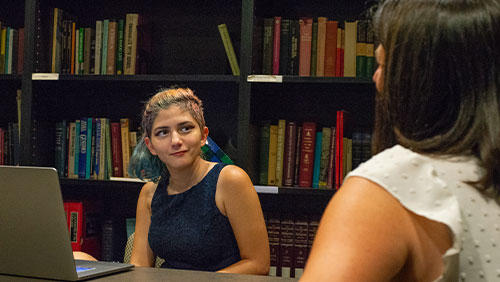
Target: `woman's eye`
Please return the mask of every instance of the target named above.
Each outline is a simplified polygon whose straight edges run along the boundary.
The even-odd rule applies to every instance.
[[[180,131],[183,133],[185,133],[190,132],[193,127],[194,126],[183,126],[185,127],[181,127]]]
[[[160,136],[160,137],[168,135],[169,131],[168,133],[168,130],[159,130],[161,131],[157,131],[156,136]]]

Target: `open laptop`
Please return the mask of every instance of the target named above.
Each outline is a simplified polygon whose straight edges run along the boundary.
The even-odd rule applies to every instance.
[[[4,274],[73,281],[82,280],[130,269],[134,265],[119,263],[74,260],[70,240],[66,217],[64,210],[57,171],[53,168],[0,166],[0,274]]]

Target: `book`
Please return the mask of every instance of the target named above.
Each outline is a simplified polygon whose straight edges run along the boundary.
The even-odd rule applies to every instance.
[[[95,30],[91,28],[84,28],[84,51],[83,56],[84,54],[83,63],[83,74],[87,75],[91,74],[90,70],[91,70],[91,59],[92,45],[92,41],[95,40],[95,35]],[[96,66],[93,62],[92,65]]]
[[[3,26],[1,27],[0,50],[0,74],[5,74],[5,68],[6,64],[5,60],[6,56],[7,34],[7,28]]]
[[[76,27],[75,34],[75,42],[74,61],[74,74],[80,74],[80,68],[79,53],[80,45],[80,30],[77,28]]]
[[[79,155],[78,160],[79,158],[78,167],[78,178],[86,178],[87,171],[86,159],[87,161],[87,153],[89,153],[87,150],[87,137],[88,131],[87,133],[88,125],[87,127],[88,119],[86,118],[81,118],[80,121],[79,148]]]
[[[299,76],[310,76],[311,54],[312,29],[312,22],[313,24],[312,18],[301,18],[299,21],[300,26],[299,57]]]
[[[357,131],[353,131],[352,136],[352,167],[355,168],[361,163],[362,157],[362,135],[361,131],[355,130]]]
[[[102,41],[101,62],[101,69],[100,74],[104,75],[107,74],[107,66],[108,58],[107,60],[109,50],[108,46],[109,34],[109,24],[110,20],[109,19],[105,19],[104,21],[103,19],[102,34]]]
[[[124,39],[124,28],[125,24],[124,19],[120,19],[118,20],[117,33],[117,43],[116,50],[117,48],[116,59],[116,74],[120,75],[123,74],[123,55],[124,51],[123,47]]]
[[[77,39],[76,32],[76,22],[73,21],[71,24],[71,46],[70,63],[70,74],[76,74],[75,69],[75,61],[76,43],[76,37]]]
[[[317,53],[317,46],[318,28],[318,24],[317,19],[313,19],[312,30],[311,48],[310,69],[310,76],[316,76]]]
[[[295,161],[294,172],[293,185],[295,186],[299,186],[299,180],[300,164],[301,158],[300,160],[301,154],[301,150],[302,142],[301,144],[302,138],[302,126],[297,125],[297,134],[295,154]]]
[[[302,126],[301,147],[300,167],[299,174],[299,187],[311,187],[312,183],[312,179],[314,164],[314,153],[316,133],[316,122],[303,122]]]
[[[289,62],[291,54],[290,50],[291,46],[291,33],[290,35],[291,20],[287,19],[281,19],[280,42],[280,48],[279,55],[280,53],[279,64],[279,74],[285,75],[289,74],[289,68],[290,64]]]
[[[79,177],[75,173],[75,157],[76,147],[75,145],[78,140],[76,130],[76,122],[70,122],[69,125],[68,152],[67,165],[68,168],[67,173],[68,178],[75,178]]]
[[[66,168],[67,160],[67,120],[63,120],[56,123],[55,128],[55,167],[57,170],[59,177],[63,177],[67,176]]]
[[[128,168],[130,157],[130,146],[129,142],[130,122],[128,118],[122,118],[120,119],[121,139],[122,157],[123,175],[125,177],[130,177],[129,173],[128,172]]]
[[[334,186],[335,180],[335,169],[336,143],[336,128],[334,125],[331,129],[329,153],[328,164],[327,183],[326,188],[331,190]]]
[[[335,76],[338,77],[342,77],[343,63],[342,51],[343,53],[342,44],[342,40],[343,35],[342,28],[338,27],[337,30],[337,40],[336,57]]]
[[[297,19],[292,19],[290,25],[290,50],[289,65],[288,70],[289,70],[288,74],[293,75],[298,75],[299,73],[299,49],[300,31],[299,20]]]
[[[330,153],[331,131],[332,131],[331,127],[323,127],[322,130],[321,152],[320,157],[319,176],[318,187],[321,188],[327,188],[328,176]]]
[[[293,259],[293,270],[291,276],[295,278],[300,278],[303,273],[305,266],[307,258],[308,240],[308,220],[306,216],[300,215],[296,215],[294,225],[294,236]]]
[[[273,75],[277,75],[279,74],[280,64],[280,53],[281,31],[281,21],[282,17],[278,16],[276,16],[275,18],[274,16],[273,35],[273,66],[272,73]]]
[[[135,68],[137,52],[137,26],[139,22],[139,14],[135,13],[126,13],[124,39],[125,37],[124,48],[124,74],[131,75],[135,75]]]
[[[268,185],[268,165],[269,159],[270,125],[270,121],[263,121],[259,128],[260,133],[259,140],[260,147],[259,150],[259,184],[264,185]]]
[[[321,131],[316,132],[314,151],[314,162],[313,166],[312,187],[314,188],[319,188],[320,165],[321,161],[322,145],[322,131]]]
[[[92,118],[88,118],[87,121],[87,133],[86,138],[87,136],[86,147],[87,145],[86,152],[87,152],[85,156],[86,156],[85,163],[86,167],[85,172],[85,177],[86,179],[90,179],[92,172],[93,167],[92,164],[92,158],[93,150],[92,146],[96,144],[93,144],[93,138],[95,135],[93,134],[95,126],[94,119]],[[95,138],[94,141],[95,143]]]
[[[268,180],[267,185],[276,185],[276,169],[278,142],[278,125],[275,125],[271,124],[270,127],[269,143],[268,164]]]
[[[111,136],[111,124],[109,118],[105,118],[106,127],[105,130],[105,134],[106,138],[105,147],[106,156],[105,165],[106,168],[105,173],[105,179],[110,179],[113,174],[113,167],[112,150],[111,143],[112,145]]]
[[[357,22],[351,22],[345,21],[345,34],[344,39],[345,37],[344,46],[345,44],[344,51],[344,77],[356,77],[356,53],[357,31]]]
[[[283,167],[282,186],[294,186],[295,161],[296,148],[297,136],[297,123],[293,121],[288,121],[286,125],[285,135],[284,152]]]
[[[316,76],[320,77],[324,76],[325,53],[326,32],[326,28],[327,18],[325,17],[318,17],[317,46],[317,53],[316,58],[317,56],[316,71]]]
[[[285,214],[281,216],[281,225],[280,232],[281,230],[280,249],[281,265],[282,277],[289,277],[293,278],[292,274],[293,270],[294,243],[295,235],[294,219],[293,215],[289,214]]]
[[[123,177],[123,168],[122,151],[121,130],[121,126],[119,122],[111,122],[111,140],[112,162],[113,167],[112,172],[112,176],[117,177]]]
[[[102,222],[101,231],[102,229],[101,236],[101,260],[104,261],[114,261],[114,256],[115,258],[113,243],[116,239],[115,231],[114,226],[114,221],[111,219],[104,219]]]
[[[81,251],[89,254],[93,256],[97,259],[101,259],[101,219],[100,215],[102,211],[102,203],[99,201],[92,200],[94,201],[69,201],[69,223],[70,239],[73,251]]]
[[[230,158],[217,144],[210,136],[208,136],[205,144],[210,150],[214,156],[216,156],[219,161],[227,164],[234,164],[234,163]]]
[[[274,18],[264,18],[263,23],[263,35],[262,60],[262,74],[267,75],[272,74],[273,68],[273,38],[274,22]]]
[[[75,121],[75,150],[74,165],[73,176],[74,174],[75,178],[79,178],[79,165],[80,159],[79,161],[80,151],[80,145],[81,141],[80,140],[81,122],[79,119]]]
[[[366,54],[365,52],[366,58],[366,64],[365,77],[369,78],[374,74],[375,68],[375,54],[374,33],[372,25],[369,21],[366,24]]]
[[[283,182],[282,175],[283,177],[283,170],[284,148],[284,144],[286,124],[286,120],[282,119],[281,118],[278,122],[277,142],[276,161],[276,165],[275,170],[276,168],[275,185],[278,186],[282,186]]]
[[[269,240],[270,254],[270,269],[269,276],[281,276],[281,271],[280,250],[281,228],[280,216],[276,213],[271,213],[268,215],[267,226],[268,236]]]
[[[102,57],[103,29],[103,21],[101,20],[97,20],[96,23],[95,34],[96,32],[95,43],[95,57],[94,70],[94,74],[97,75],[101,73],[101,61]]]
[[[117,21],[113,19],[110,19],[108,25],[108,29],[107,50],[107,57],[106,70],[106,74],[110,75],[114,75],[116,71],[116,52],[117,46],[116,48],[117,42]]]
[[[366,65],[367,61],[366,54],[366,26],[367,22],[363,20],[359,20],[357,26],[357,30],[356,53],[356,77],[365,77],[367,76],[366,71]]]
[[[333,20],[329,20],[326,24],[325,52],[324,67],[324,75],[328,77],[332,77],[336,76],[336,70],[337,48],[337,40],[338,26],[338,22]]]
[[[80,74],[84,74],[84,70],[85,64],[84,66],[84,61],[85,55],[84,57],[85,51],[85,29],[82,27],[80,27],[79,30],[79,36],[78,45],[79,43],[78,50],[78,67],[79,65],[78,73]]]
[[[234,51],[233,45],[230,38],[229,32],[227,28],[226,24],[219,24],[218,27],[220,35],[221,36],[224,47],[233,75],[237,76],[240,74],[239,63],[238,65],[238,60]]]

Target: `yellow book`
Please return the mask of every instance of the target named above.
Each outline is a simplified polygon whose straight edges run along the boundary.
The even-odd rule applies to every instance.
[[[226,24],[219,24],[218,27],[223,43],[230,65],[233,75],[238,76],[240,75],[240,71],[237,58],[235,53],[233,47],[229,34]]]
[[[278,132],[278,125],[270,125],[269,149],[268,171],[268,185],[276,185],[276,170],[277,154]]]
[[[324,75],[324,67],[325,55],[326,33],[326,26],[327,18],[325,17],[318,17],[318,23],[317,44],[317,51],[316,60],[317,58],[316,67],[316,76],[323,77]]]
[[[5,63],[6,45],[6,41],[7,29],[6,27],[2,27],[1,30],[1,37],[0,56],[0,74],[4,74]]]
[[[130,157],[130,142],[129,144],[130,139],[129,134],[130,130],[129,125],[129,119],[127,118],[121,118],[120,120],[121,132],[122,152],[123,172],[123,176],[126,177],[130,177],[129,173],[128,172],[128,168]]]
[[[286,126],[286,120],[281,119],[278,122],[277,144],[276,163],[276,170],[275,185],[278,186],[282,186],[283,180],[283,171],[284,149],[285,130]]]
[[[321,141],[322,146],[321,151],[320,166],[320,170],[318,186],[321,188],[326,188],[328,179],[329,159],[330,153],[331,137],[331,133],[332,131],[330,127],[323,127],[322,130],[322,143]]]
[[[345,39],[344,62],[344,77],[356,77],[356,55],[357,33],[357,22],[349,22],[345,21]]]

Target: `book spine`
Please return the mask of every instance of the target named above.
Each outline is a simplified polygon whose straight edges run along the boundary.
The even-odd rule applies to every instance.
[[[102,42],[101,63],[101,74],[104,75],[107,73],[107,64],[108,58],[107,60],[108,55],[108,51],[109,29],[109,19],[105,19],[103,22],[102,33]]]
[[[123,74],[123,57],[124,33],[124,26],[125,24],[123,19],[119,19],[118,21],[117,48],[116,69],[116,74],[120,75]]]
[[[308,234],[308,223],[307,217],[303,216],[296,216],[294,226],[295,237],[294,238],[293,260],[294,270],[293,277],[299,279],[302,275],[305,265],[307,258]]]
[[[85,48],[84,50],[85,40],[85,29],[83,28],[79,28],[79,39],[78,58],[79,74],[84,74],[84,56]]]
[[[92,151],[93,130],[94,126],[93,122],[94,118],[88,118],[87,121],[87,136],[86,134],[87,139],[86,144],[87,148],[86,149],[87,154],[86,152],[85,167],[86,165],[85,174],[85,178],[90,180],[90,176],[92,175],[92,161],[91,163],[92,158],[92,154],[93,150]]]
[[[75,47],[74,66],[74,74],[80,74],[80,68],[79,55],[80,43],[79,45],[80,40],[80,36],[79,35],[80,31],[79,28],[76,28],[75,33]]]
[[[287,122],[285,137],[285,144],[283,168],[283,186],[293,186],[294,182],[295,162],[296,147],[297,135],[297,123],[292,121]]]
[[[86,178],[86,161],[87,157],[86,156],[88,152],[87,149],[87,122],[88,122],[87,118],[81,118],[80,121],[80,125],[79,146],[80,150],[79,152],[78,177],[81,178]]]
[[[106,128],[105,132],[106,138],[106,145],[105,143],[106,149],[106,172],[105,179],[110,179],[110,178],[113,174],[113,169],[112,152],[111,143],[112,145],[111,136],[111,126],[109,118],[105,118]]]
[[[112,122],[111,125],[111,139],[112,155],[113,171],[112,176],[117,177],[123,177],[123,167],[121,139],[121,128],[120,123],[116,122]]]
[[[263,51],[262,60],[263,58],[262,65],[262,74],[268,75],[272,74],[273,70],[273,38],[274,22],[274,18],[265,18],[263,24],[263,42],[262,53]]]
[[[285,131],[286,127],[286,120],[282,119],[278,121],[277,145],[276,160],[276,176],[275,185],[280,186],[282,186],[283,182],[282,175],[283,177],[283,170],[284,148]]]
[[[375,62],[374,53],[375,49],[374,38],[374,33],[372,25],[370,22],[367,22],[366,27],[366,63],[365,78],[366,76],[368,78],[372,76],[375,70]]]
[[[70,122],[69,125],[68,154],[67,167],[68,165],[68,178],[77,178],[77,174],[75,174],[75,144],[77,140],[76,127],[76,122]]]
[[[294,238],[294,220],[292,215],[284,214],[281,219],[281,232],[280,251],[282,271],[282,277],[293,278],[292,271],[293,273],[293,260]]]
[[[312,18],[302,18],[299,20],[300,28],[300,38],[299,45],[300,43],[299,52],[299,76],[310,76],[311,51],[312,31]]]
[[[332,77],[336,76],[337,43],[338,23],[339,22],[331,20],[326,22],[326,31],[325,54],[325,69],[324,74],[328,77]]]
[[[327,18],[325,17],[318,17],[318,25],[317,46],[317,57],[316,72],[316,76],[320,77],[324,76],[324,70],[325,54],[326,32],[326,26]]]
[[[101,20],[97,20],[96,23],[96,29],[95,58],[94,74],[97,75],[101,73],[101,69],[102,49],[102,43],[103,36],[102,38],[103,25],[103,21]]]
[[[108,42],[107,55],[106,74],[110,75],[114,75],[116,71],[116,53],[117,31],[117,24],[116,20],[110,20],[108,26]]]
[[[259,163],[259,184],[264,185],[268,185],[268,165],[269,159],[270,125],[270,121],[264,121],[260,126],[260,136]]]
[[[281,226],[279,214],[270,214],[268,218],[268,224],[267,226],[269,242],[270,252],[270,271],[269,276],[281,276],[281,261],[279,260],[280,256],[280,246],[281,230]]]
[[[312,178],[314,163],[314,152],[316,132],[316,122],[304,122],[302,126],[301,150],[299,178],[299,187],[311,187],[312,183]]]
[[[83,207],[81,202],[71,202],[70,205],[70,240],[73,251],[81,251],[81,246],[80,242],[81,242],[83,223],[82,212]]]
[[[55,166],[58,172],[59,177],[65,177],[65,165],[67,160],[66,147],[67,127],[67,123],[64,119],[63,121],[57,122],[55,128]]]
[[[281,17],[277,16],[278,17],[274,17],[273,36],[273,69],[272,73],[273,75],[277,75],[279,74],[280,62],[280,46],[281,32],[280,34],[281,28]]]
[[[136,61],[137,49],[137,29],[139,14],[126,14],[126,27],[125,34],[126,42],[125,57],[124,62],[125,74],[131,75],[135,74]]]
[[[320,188],[327,188],[328,176],[329,161],[330,153],[331,129],[330,127],[329,127],[323,127],[322,130],[321,152],[320,157],[319,179],[318,186]]]
[[[226,54],[228,58],[233,75],[238,76],[240,73],[238,62],[230,37],[226,24],[219,24],[218,27],[222,40]]]
[[[270,136],[269,149],[268,176],[268,181],[267,185],[276,185],[276,169],[277,155],[278,133],[278,125],[270,125]]]
[[[335,184],[335,177],[334,179],[335,173],[335,159],[336,153],[335,149],[336,145],[336,137],[335,139],[336,133],[336,128],[334,125],[332,128],[331,126],[330,145],[329,151],[328,166],[327,187],[328,189],[332,189]]]
[[[80,120],[76,120],[75,123],[75,151],[74,168],[73,173],[77,179],[79,176],[79,163],[80,149],[80,145],[81,141],[80,136],[81,129],[80,128]]]
[[[280,48],[279,55],[280,53],[279,64],[279,73],[283,75],[289,74],[290,58],[291,54],[290,53],[291,44],[290,42],[291,38],[290,29],[291,21],[288,19],[282,19],[281,23],[280,38]]]
[[[92,39],[91,32],[92,34],[91,28],[84,28],[84,34],[83,59],[83,74],[88,75],[90,74],[90,69],[91,45]]]
[[[299,186],[300,163],[301,150],[302,142],[301,144],[302,138],[302,126],[297,125],[297,135],[296,144],[295,157],[294,176],[294,180],[293,185],[295,186]]]
[[[344,77],[356,77],[356,52],[357,30],[357,22],[345,22],[345,32],[344,63]]]
[[[319,184],[320,166],[321,161],[322,143],[322,132],[320,132],[322,131],[316,132],[314,151],[314,159],[313,170],[312,187],[315,188],[319,188]]]
[[[120,118],[121,137],[122,153],[123,173],[124,177],[130,177],[130,176],[128,172],[128,168],[130,157],[130,144],[129,142],[130,122],[128,118],[122,118],[121,120]]]
[[[318,28],[318,24],[317,20],[313,20],[312,27],[311,49],[310,70],[310,76],[316,76],[317,54],[317,46]]]
[[[291,43],[290,49],[289,72],[288,74],[294,75],[298,75],[299,73],[299,49],[300,31],[299,20],[291,20],[290,35],[290,45]]]
[[[356,54],[356,77],[366,77],[366,30],[365,21],[358,21],[357,30]]]

